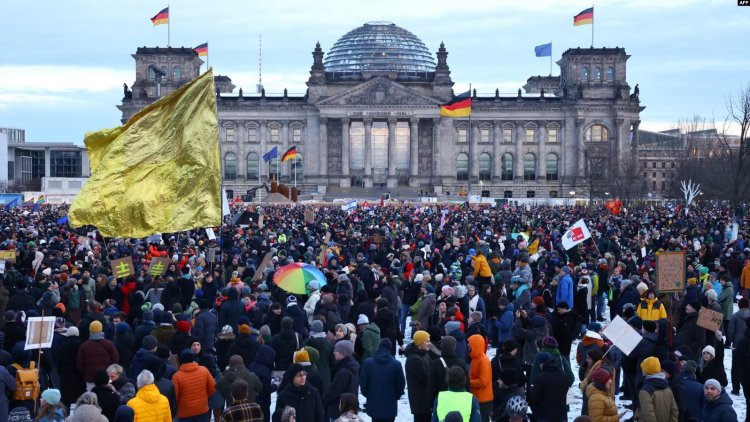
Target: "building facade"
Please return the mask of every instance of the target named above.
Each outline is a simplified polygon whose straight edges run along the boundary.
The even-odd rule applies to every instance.
[[[438,107],[455,97],[447,50],[442,42],[434,58],[419,38],[389,22],[371,22],[352,30],[337,41],[326,58],[319,44],[312,51],[313,60],[305,96],[279,95],[244,95],[242,88],[236,94],[230,78],[217,75],[217,103],[225,189],[239,195],[279,175],[282,182],[301,185],[303,192],[325,192],[329,186],[389,189],[404,186],[445,195],[465,194],[469,177],[472,181],[472,194],[495,197],[561,197],[582,187],[582,177],[593,175],[605,178],[617,177],[619,164],[627,154],[637,154],[639,115],[642,110],[636,88],[631,91],[626,72],[628,56],[623,48],[578,48],[566,50],[558,62],[561,76],[531,77],[517,95],[483,95],[473,92],[472,118],[440,117]],[[136,79],[130,91],[126,85],[121,108],[123,123],[144,106],[198,76],[202,62],[191,48],[141,48],[133,56],[136,62]],[[263,155],[276,146],[280,156],[293,145],[301,156],[290,163],[263,160]]]

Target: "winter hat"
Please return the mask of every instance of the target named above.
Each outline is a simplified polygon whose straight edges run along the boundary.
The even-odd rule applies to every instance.
[[[454,289],[448,285],[444,285],[441,289],[441,293],[446,296],[453,296],[454,292]]]
[[[429,340],[430,336],[428,335],[430,334],[425,331],[421,330],[414,332],[413,338],[413,342],[415,346],[420,346]],[[447,331],[447,326],[446,329]]]
[[[550,353],[546,352],[540,352],[537,356],[537,360],[539,364],[543,365],[549,363],[552,359],[552,357]]]
[[[143,313],[143,320],[146,321],[153,321],[154,319],[154,315],[153,311],[149,310]]]
[[[310,291],[314,291],[319,289],[319,283],[317,280],[313,280],[308,283],[308,288]]]
[[[597,332],[597,333],[601,331],[602,329],[602,327],[600,323],[596,322],[591,322],[593,323],[589,323],[587,328],[588,328],[589,331]]]
[[[662,370],[671,377],[673,377],[677,371],[677,366],[675,362],[671,360],[665,360],[662,364]]]
[[[129,326],[126,322],[121,322],[116,325],[116,331],[118,335],[126,335],[130,327]]]
[[[246,324],[241,324],[239,327],[239,331],[238,329],[239,334],[248,334],[248,336],[251,332],[250,326]]]
[[[442,338],[440,342],[440,348],[443,355],[450,354],[456,354],[456,339],[449,335]]]
[[[41,395],[46,402],[51,405],[56,405],[60,402],[61,396],[61,392],[57,389],[46,389]]]
[[[687,360],[682,364],[682,368],[681,369],[683,373],[689,375],[694,376],[697,370],[697,366],[696,362],[691,360]]]
[[[550,336],[547,336],[542,339],[542,347],[544,348],[551,349],[555,349],[559,347],[559,345],[557,341],[554,337]]]
[[[290,365],[289,368],[286,373],[289,377],[289,379],[294,379],[298,373],[303,371],[307,371],[307,367],[297,363]]]
[[[293,295],[289,295],[286,300],[287,305],[294,304],[298,303],[297,302],[297,298]]]
[[[195,358],[195,356],[190,349],[185,349],[180,353],[179,358],[180,364],[185,364],[194,362]]]
[[[381,340],[379,344],[378,349],[383,349],[388,350],[389,354],[393,346],[391,340],[387,338],[381,339]]]
[[[308,352],[304,348],[300,350],[295,352],[294,351],[293,362],[294,363],[310,363],[310,358]]]
[[[566,274],[570,274],[571,272],[571,268],[566,265],[562,267],[562,271]]]
[[[545,304],[544,299],[540,296],[536,296],[532,299],[532,303],[536,306],[541,306]]]
[[[77,327],[73,326],[67,328],[63,335],[67,337],[69,337],[73,336],[78,337],[79,335],[79,331]]]
[[[446,333],[451,333],[455,331],[456,330],[460,330],[460,325],[461,325],[459,321],[448,321],[445,325],[445,329]]]
[[[5,312],[5,321],[15,321],[16,319],[16,312],[13,311],[13,310],[9,310]]]
[[[605,385],[611,378],[611,374],[605,369],[601,367],[597,367],[592,370],[590,374],[590,379],[596,383],[601,385]]]
[[[712,386],[718,390],[720,392],[722,391],[722,387],[718,380],[711,378],[713,379],[709,379],[704,382],[704,386]]]
[[[121,422],[133,421],[135,416],[133,408],[123,404],[119,406],[116,410],[115,415],[115,421]]]
[[[534,316],[531,320],[531,324],[533,328],[539,328],[543,327],[547,324],[547,320],[544,317],[540,316]]]
[[[151,335],[148,335],[143,338],[142,343],[142,347],[147,350],[151,350],[155,349],[158,345],[158,341],[155,337]]]
[[[334,347],[334,351],[339,353],[346,357],[351,356],[354,352],[354,348],[353,343],[349,340],[341,340],[336,343]]]
[[[310,329],[311,333],[319,333],[323,332],[324,328],[322,321],[318,320],[314,320],[310,325]]]
[[[428,294],[434,294],[435,292],[434,287],[430,284],[424,284],[423,286]]]
[[[109,376],[105,369],[101,369],[97,371],[96,372],[94,378],[94,385],[97,386],[103,386],[108,384],[109,382]]]
[[[707,353],[714,357],[716,356],[715,348],[713,346],[707,345],[707,346],[703,348],[702,353]]]
[[[309,346],[305,346],[304,349],[308,354],[309,360],[312,363],[318,362],[320,359],[320,354],[318,350],[313,347]]]
[[[102,328],[102,323],[100,321],[94,320],[89,325],[89,332],[92,334],[98,333],[102,333],[103,327]]]
[[[463,422],[463,418],[460,412],[458,411],[451,411],[446,414],[444,421],[447,422]]]
[[[661,372],[661,365],[659,359],[652,356],[645,359],[640,365],[642,370],[645,375],[652,375],[657,374]]]
[[[367,316],[364,314],[359,314],[357,321],[357,325],[365,325],[369,324],[369,320]]]
[[[281,328],[284,329],[291,329],[293,325],[294,321],[293,319],[287,316],[286,316],[282,318],[281,323]]]
[[[190,322],[186,321],[178,321],[176,324],[176,328],[177,332],[184,333],[189,333],[191,329],[191,325]]]

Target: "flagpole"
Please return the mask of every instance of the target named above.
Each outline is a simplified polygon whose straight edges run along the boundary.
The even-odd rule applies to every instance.
[[[548,75],[552,76],[553,67],[552,52],[552,41],[550,41],[550,74]]]
[[[594,48],[594,28],[595,22],[593,14],[592,12],[592,29],[591,42],[591,48]],[[594,9],[594,5],[592,5],[592,11],[593,13]]]
[[[168,12],[168,16],[167,20],[168,26],[168,47],[172,46],[171,45],[171,12],[169,9],[169,3],[167,8]]]
[[[209,60],[210,53],[208,49],[208,47],[209,43],[207,39],[206,45],[207,49],[206,53],[206,57],[207,71],[210,67]]]
[[[469,144],[468,149],[469,154],[468,165],[468,184],[467,203],[470,203],[471,192],[472,188],[472,158],[473,153],[472,142],[472,134],[473,130],[472,125],[472,114],[470,111],[469,118],[469,129],[468,140]],[[469,91],[469,95],[470,101],[473,101],[473,95],[471,86],[470,82]]]

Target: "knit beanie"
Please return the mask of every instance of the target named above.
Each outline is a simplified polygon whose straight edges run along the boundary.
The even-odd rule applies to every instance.
[[[685,374],[694,376],[697,370],[697,365],[695,361],[689,360],[683,363],[681,368],[683,373]]]
[[[542,343],[542,347],[544,348],[551,349],[555,349],[559,347],[559,345],[557,341],[554,337],[550,336],[547,336],[543,338]]]
[[[429,340],[430,336],[429,335],[426,331],[420,330],[414,333],[413,337],[413,341],[415,346],[420,346]]]
[[[158,341],[155,337],[151,335],[148,335],[143,338],[142,343],[142,347],[147,350],[151,350],[155,349],[158,345]]]
[[[58,404],[61,398],[61,394],[60,390],[56,389],[46,389],[41,395],[44,400],[49,404],[53,406]]]
[[[652,356],[645,359],[640,365],[642,370],[645,375],[653,375],[661,372],[661,365],[659,359]]]
[[[305,346],[304,349],[307,353],[309,358],[310,363],[314,363],[319,361],[320,359],[320,354],[318,350],[311,346]]]
[[[293,362],[294,363],[310,363],[310,360],[308,352],[304,348],[300,350],[295,352],[294,351]]]
[[[90,323],[89,328],[89,332],[92,334],[98,333],[102,333],[103,328],[101,322],[97,320],[95,320]]]
[[[287,316],[286,316],[282,318],[281,323],[281,328],[284,329],[291,329],[293,325],[294,321],[293,319]]]
[[[341,340],[336,343],[334,347],[334,351],[339,353],[346,357],[350,356],[354,353],[354,348],[353,343],[349,340]]]
[[[177,332],[184,333],[189,333],[191,329],[191,325],[190,322],[186,321],[180,321],[176,323],[176,328]]]
[[[713,379],[709,379],[704,382],[704,386],[712,386],[718,390],[720,392],[722,391],[722,387],[718,380],[711,378]]]
[[[542,365],[546,364],[552,360],[552,357],[550,353],[546,352],[542,352],[537,355],[537,362]]]
[[[611,379],[611,374],[605,369],[601,367],[597,367],[592,370],[590,374],[590,379],[594,382],[603,386]]]
[[[314,320],[310,325],[310,329],[311,333],[319,333],[323,332],[324,328],[322,321],[318,320]]]
[[[387,338],[383,338],[385,339],[381,339],[378,348],[380,350],[386,350],[390,353],[391,350],[393,346],[391,340]]]
[[[239,326],[239,334],[248,334],[248,336],[251,332],[250,326],[246,324],[243,324]]]
[[[716,356],[715,348],[713,346],[707,345],[707,346],[703,348],[702,353],[707,353],[714,357]]]
[[[445,329],[446,333],[451,333],[455,331],[456,330],[460,330],[461,325],[459,321],[448,321],[445,325]]]
[[[456,354],[456,345],[457,343],[455,338],[450,335],[442,337],[440,344],[440,348],[443,355],[450,354]]]
[[[180,364],[192,363],[195,359],[195,356],[190,349],[185,349],[180,353],[179,358]]]

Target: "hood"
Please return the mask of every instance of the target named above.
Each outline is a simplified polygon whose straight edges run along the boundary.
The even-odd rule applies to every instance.
[[[85,404],[76,407],[74,414],[74,417],[70,420],[77,421],[99,421],[102,417],[101,410],[99,407],[92,405]]]
[[[601,335],[595,332],[591,331],[587,331],[584,336],[582,340],[582,344],[585,346],[589,346],[594,344],[600,341],[602,341],[602,339]]]
[[[513,303],[509,303],[503,311],[503,313],[510,312],[511,314],[515,311],[515,307]]]
[[[485,354],[485,342],[483,337],[478,334],[471,335],[468,340],[468,343],[471,348],[469,354],[472,359],[476,359]]]
[[[154,404],[158,402],[161,396],[161,394],[157,387],[153,383],[148,385],[144,386],[139,389],[136,395],[137,397],[142,399],[146,402],[150,404]],[[77,414],[78,409],[76,409]]]
[[[669,383],[666,379],[663,373],[651,375],[644,379],[644,386],[649,385],[655,390],[661,390],[669,388]]]
[[[727,405],[731,407],[733,406],[733,402],[724,388],[719,396],[713,401],[705,401],[706,405],[710,408],[714,408],[720,405]]]
[[[389,351],[385,349],[381,348],[379,348],[376,352],[373,358],[377,362],[381,364],[385,364],[393,360],[393,358]]]
[[[193,372],[197,371],[200,366],[195,362],[188,362],[190,363],[185,363],[180,365],[179,370],[183,372]]]
[[[358,361],[350,356],[348,356],[335,363],[338,368],[345,368],[349,370],[355,374],[359,374],[360,366]]]
[[[255,361],[266,366],[270,368],[274,368],[274,362],[276,353],[274,349],[267,345],[262,345],[258,350],[257,355],[256,353]]]

